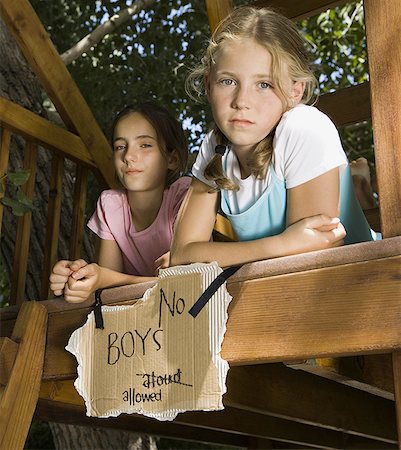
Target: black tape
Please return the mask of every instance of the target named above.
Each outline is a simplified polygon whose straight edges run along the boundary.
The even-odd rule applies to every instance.
[[[225,281],[242,267],[242,264],[237,266],[233,266],[226,269],[216,277],[213,281],[194,304],[189,311],[189,314],[195,318],[214,294]]]
[[[101,307],[102,307],[102,303],[101,296],[102,289],[99,289],[95,291],[95,303],[91,306],[93,306],[94,315],[95,319],[95,327],[98,329],[104,329],[104,325]]]

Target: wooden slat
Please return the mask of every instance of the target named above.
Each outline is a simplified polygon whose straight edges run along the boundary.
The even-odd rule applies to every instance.
[[[322,95],[319,99],[316,106],[330,117],[338,128],[351,124],[364,121],[371,118],[371,109],[369,83],[367,82],[362,84],[338,90],[335,92]]]
[[[376,0],[365,0],[364,4],[370,78],[372,105],[372,115],[375,149],[375,156],[380,205],[382,232],[385,237],[401,235],[401,93],[401,39],[401,2],[397,0],[388,0],[380,2]]]
[[[60,153],[68,158],[72,159],[95,168],[97,166],[85,145],[80,137],[60,127],[32,112],[0,96],[0,124],[8,127],[17,134],[25,138],[26,140],[33,141],[46,148]]]
[[[1,200],[4,196],[4,193],[1,192],[5,190],[6,183],[5,174],[7,173],[9,157],[10,145],[11,133],[7,128],[3,128],[2,130],[0,148],[0,187],[3,189],[0,189],[0,232],[1,233],[3,213],[4,206],[1,202]]]
[[[47,214],[46,239],[46,247],[44,252],[44,256],[42,280],[41,291],[42,289],[42,299],[48,298],[49,290],[49,276],[54,265],[58,259],[58,246],[61,211],[62,188],[64,160],[57,155],[53,155],[52,164],[51,175],[49,187],[49,198]]]
[[[97,165],[107,185],[115,187],[114,168],[111,147],[96,121],[90,109],[60,57],[34,10],[28,0],[0,1],[0,12],[8,28],[12,33],[25,57],[46,91],[69,130],[79,135],[85,144]]]
[[[253,3],[258,6],[270,6],[280,11],[288,17],[294,20],[300,20],[304,18],[310,17],[328,9],[347,3],[348,0],[258,0]]]
[[[392,371],[391,354],[376,354],[374,355],[362,355],[355,357],[329,358],[316,358],[287,364],[290,368],[301,370],[318,375],[367,392],[392,400],[394,400],[394,389]]]
[[[46,309],[38,303],[31,301],[22,305],[12,337],[13,341],[19,342],[19,348],[11,375],[2,396],[0,404],[0,448],[17,450],[23,449],[38,399],[43,368],[43,362],[45,350],[47,315]]]
[[[205,0],[205,3],[207,11],[209,26],[212,32],[214,31],[220,21],[228,15],[232,11],[233,7],[233,0],[218,0],[220,1],[212,0]]]
[[[85,220],[85,211],[88,175],[88,169],[78,165],[75,184],[73,204],[72,223],[69,256],[70,260],[75,260],[81,257],[81,249],[83,237]]]
[[[21,304],[25,298],[25,284],[28,260],[29,246],[31,227],[32,213],[28,212],[18,219],[17,231],[14,255],[13,268],[10,297],[10,304]],[[23,191],[30,200],[33,200],[36,176],[37,145],[29,141],[25,149],[24,164],[24,169],[30,171],[30,177],[23,187]]]

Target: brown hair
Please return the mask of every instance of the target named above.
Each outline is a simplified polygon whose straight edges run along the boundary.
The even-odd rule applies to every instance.
[[[236,9],[218,25],[211,38],[203,58],[198,66],[193,69],[186,81],[187,92],[193,98],[198,98],[206,93],[204,82],[205,75],[211,72],[215,61],[216,52],[225,41],[246,38],[251,38],[261,45],[270,53],[272,60],[272,76],[274,87],[282,101],[284,110],[292,107],[284,82],[288,75],[293,82],[301,81],[305,83],[305,90],[301,102],[306,104],[310,104],[317,100],[318,83],[313,73],[306,48],[306,40],[302,37],[292,21],[268,7],[256,7],[244,6]],[[247,163],[253,175],[259,178],[264,178],[272,157],[275,128],[265,138],[256,145]],[[226,189],[239,189],[235,184],[224,176],[221,155],[216,154],[205,170],[205,177],[216,182],[219,188]],[[216,126],[214,131],[218,144],[228,143],[227,139]]]
[[[186,168],[188,159],[188,146],[185,134],[179,121],[164,107],[152,102],[143,102],[129,105],[122,109],[115,117],[111,129],[111,140],[113,144],[115,129],[118,123],[122,118],[134,113],[140,113],[152,125],[156,132],[160,147],[163,154],[166,157],[176,151],[178,155],[179,161],[177,169],[168,171],[166,182],[168,186],[178,179],[184,172]]]

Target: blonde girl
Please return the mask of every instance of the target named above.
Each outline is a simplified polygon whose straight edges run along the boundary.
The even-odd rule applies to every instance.
[[[189,177],[180,177],[186,166],[188,153],[186,139],[180,123],[174,118],[166,108],[153,103],[146,102],[125,107],[117,116],[112,127],[112,141],[116,173],[123,188],[103,191],[98,201],[96,210],[88,223],[88,227],[98,236],[100,243],[98,262],[89,264],[84,260],[70,261],[64,260],[57,262],[50,277],[50,287],[56,295],[64,294],[65,301],[74,302],[82,302],[97,289],[154,280],[160,267],[169,267],[169,253],[175,221],[182,201],[187,191],[190,181]]]
[[[200,65],[190,76],[188,82],[197,91],[207,95],[214,118],[216,128],[205,137],[193,169],[194,177],[180,213],[172,246],[171,263],[176,264],[217,261],[222,267],[254,261],[333,247],[348,243],[373,239],[371,232],[353,192],[348,163],[336,129],[330,119],[316,108],[307,105],[315,100],[317,84],[309,63],[304,40],[290,20],[268,8],[240,7],[222,22],[215,31]],[[217,210],[222,211],[231,222],[239,242],[210,242]]]

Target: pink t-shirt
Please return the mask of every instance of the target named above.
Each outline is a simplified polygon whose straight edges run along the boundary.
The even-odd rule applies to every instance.
[[[148,228],[139,232],[135,230],[127,197],[125,190],[107,190],[102,192],[98,200],[96,210],[86,225],[102,239],[107,240],[115,240],[121,250],[123,256],[124,270],[127,274],[146,276],[155,276],[154,261],[170,249],[175,221],[181,204],[191,181],[191,177],[181,177],[168,188],[164,192],[162,204],[155,220]]]

